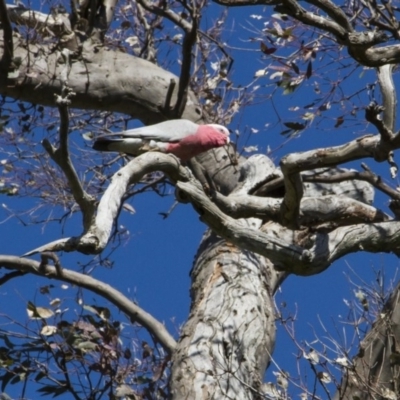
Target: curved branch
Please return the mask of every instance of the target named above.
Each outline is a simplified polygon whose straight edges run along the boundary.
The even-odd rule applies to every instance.
[[[336,22],[330,19],[322,17],[304,9],[296,0],[282,0],[281,5],[277,6],[276,9],[281,12],[284,12],[291,16],[297,20],[307,25],[312,26],[331,33],[336,37],[339,41],[344,40],[348,32],[345,28]]]
[[[155,14],[166,18],[180,27],[186,32],[190,32],[193,26],[181,16],[172,10],[168,8],[163,8],[157,7],[152,4],[147,0],[138,0],[138,4],[140,4],[146,10]]]
[[[335,21],[340,25],[348,32],[353,32],[354,30],[351,24],[346,15],[339,6],[333,3],[329,0],[306,0],[306,2],[315,6],[319,8],[325,12],[331,19]]]
[[[341,225],[348,225],[360,222],[381,222],[389,219],[383,212],[361,202],[347,197],[339,197],[336,195],[327,195],[316,198],[314,197],[305,197],[301,199],[299,222],[302,226],[315,226],[321,223],[326,222],[338,223]],[[281,222],[281,210],[282,199],[264,198],[248,195],[231,195],[226,197],[219,193],[216,193],[213,199],[220,209],[228,215],[236,219],[241,218],[259,218],[271,220],[277,222]]]
[[[124,113],[139,119],[145,124],[164,121],[166,117],[163,113],[163,106],[169,90],[171,79],[177,82],[180,80],[175,75],[145,60],[122,52],[110,50],[106,47],[94,45],[85,40],[82,50],[82,56],[78,59],[73,59],[68,77],[69,88],[76,93],[71,103],[71,108],[104,110],[115,112]],[[53,50],[51,46],[35,44],[27,48],[23,39],[14,38],[14,56],[20,58],[22,62],[18,69],[18,77],[13,80],[12,85],[6,85],[0,81],[0,94],[33,103],[56,107],[54,94],[62,92],[63,82],[61,78],[65,65],[59,62],[59,55]],[[188,100],[183,113],[182,118],[198,122],[203,120],[202,108],[193,92],[189,91]],[[172,105],[177,101],[177,87],[171,95]],[[0,56],[2,55],[4,44],[0,37]]]
[[[200,215],[203,221],[218,235],[242,249],[248,250],[267,257],[274,263],[277,269],[305,276],[319,273],[327,268],[336,260],[344,255],[362,250],[373,252],[398,252],[400,248],[400,222],[396,221],[366,224],[362,224],[340,227],[331,232],[306,232],[301,239],[292,231],[280,228],[269,230],[275,232],[273,236],[244,225],[242,221],[233,219],[222,212],[197,186],[190,182],[178,182],[176,185],[186,196]]]
[[[383,123],[388,130],[392,132],[395,130],[396,118],[397,100],[397,96],[396,91],[393,80],[393,71],[394,65],[387,64],[378,68],[378,80],[382,95],[382,100],[384,109],[383,112]]]
[[[73,251],[77,250],[85,254],[97,254],[104,250],[108,243],[116,219],[118,215],[129,186],[133,183],[137,182],[145,175],[157,171],[163,171],[174,183],[178,180],[187,180],[193,176],[189,169],[181,166],[179,161],[173,156],[157,152],[147,152],[135,158],[122,168],[112,177],[111,182],[100,200],[97,210],[97,214],[94,220],[85,234],[79,237],[58,240],[50,243],[28,252],[23,256],[29,256],[36,253],[46,251]]]
[[[25,273],[29,273],[47,278],[66,282],[89,290],[108,300],[129,317],[132,322],[137,322],[149,331],[165,349],[168,353],[172,353],[176,346],[176,342],[166,330],[165,326],[148,313],[139,307],[118,291],[111,286],[90,276],[79,273],[71,270],[63,269],[59,272],[57,268],[44,263],[40,263],[34,260],[24,259],[14,256],[0,255],[0,267]]]
[[[12,22],[21,25],[36,29],[43,35],[46,36],[53,34],[57,36],[64,34],[69,34],[73,33],[71,27],[68,13],[57,13],[55,16],[28,9],[24,7],[11,5],[7,5],[7,14]]]

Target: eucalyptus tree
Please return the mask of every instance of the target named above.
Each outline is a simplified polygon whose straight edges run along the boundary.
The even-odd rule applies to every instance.
[[[113,323],[106,307],[85,307],[95,315],[68,322],[60,317],[53,326],[48,321],[54,311],[28,303],[29,316],[39,321],[37,335],[16,336],[18,347],[2,329],[1,376],[4,391],[10,382],[36,380],[42,394],[60,395],[66,393],[76,398],[126,398],[225,399],[289,398],[285,373],[278,376],[278,386],[263,383],[263,377],[274,350],[276,325],[274,294],[290,274],[308,276],[324,272],[339,258],[358,251],[396,253],[400,250],[399,192],[364,163],[363,170],[344,169],[341,165],[357,160],[387,163],[388,174],[397,175],[394,153],[400,146],[400,137],[396,130],[396,88],[392,79],[400,56],[398,8],[395,2],[310,0],[217,0],[223,9],[203,0],[159,2],[73,1],[67,6],[12,5],[0,0],[1,33],[0,90],[2,97],[2,194],[39,199],[39,204],[19,214],[39,224],[38,212],[54,208],[53,218],[62,221],[66,214],[80,214],[82,224],[74,237],[56,239],[23,255],[0,255],[2,285],[28,274],[65,282],[95,293],[114,304],[134,325],[145,328],[156,344],[143,343],[143,360],[154,373],[148,378],[120,342],[120,324]],[[129,199],[147,190],[162,192],[172,183],[177,201],[191,204],[207,228],[192,267],[191,311],[177,339],[159,321],[117,290],[87,273],[72,271],[62,260],[66,252],[83,253],[102,263],[108,260],[100,257],[120,234],[114,227],[122,208],[130,210]],[[349,116],[356,121],[357,137],[337,145],[288,154],[276,164],[264,154],[240,155],[233,146],[211,150],[183,163],[173,156],[151,151],[134,158],[95,154],[89,144],[94,135],[125,128],[135,119],[147,125],[181,117],[199,124],[216,123],[228,126],[260,99],[268,102],[302,89],[309,93],[310,103],[296,114],[297,118],[277,124],[288,138],[322,128],[327,120],[335,121],[335,129],[341,130]],[[398,398],[398,313],[396,288],[353,360],[341,356],[330,365],[343,373],[342,385],[337,385],[337,398]],[[232,67],[236,50],[228,42],[231,7],[242,7],[252,21],[248,46],[254,42],[264,65],[246,85],[235,83],[240,73]],[[372,72],[359,88],[350,90],[346,85],[359,70]],[[382,211],[374,200],[374,191],[380,191],[388,197],[390,213]],[[313,369],[324,391],[330,372]],[[303,387],[303,397],[317,396],[315,389]],[[380,90],[381,97],[368,102],[369,93]],[[257,84],[268,75],[269,85]]]

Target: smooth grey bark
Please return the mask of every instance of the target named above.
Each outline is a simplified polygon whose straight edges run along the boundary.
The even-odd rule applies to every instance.
[[[53,51],[53,45],[28,44],[18,35],[14,33],[14,59],[20,59],[21,63],[16,70],[18,77],[10,79],[0,87],[0,94],[36,104],[56,107],[54,94],[60,94],[64,75],[68,77],[68,85],[76,95],[72,99],[71,108],[104,110],[123,113],[137,118],[147,125],[168,119],[168,113],[164,108],[168,90],[172,80],[179,81],[178,77],[150,62],[120,51],[113,51],[98,43],[93,43],[89,40],[84,42],[80,56],[71,56],[71,64],[67,66],[59,51]],[[195,121],[201,121],[203,117],[202,110],[195,96],[190,92],[187,104],[181,117]],[[4,48],[2,31],[0,31],[0,58]],[[175,88],[171,100],[172,105],[176,100],[177,88]]]

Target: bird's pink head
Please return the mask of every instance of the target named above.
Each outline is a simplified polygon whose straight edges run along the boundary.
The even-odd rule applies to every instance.
[[[219,135],[223,134],[222,139],[226,141],[225,142],[224,144],[229,144],[230,142],[230,137],[229,139],[230,134],[229,130],[224,126],[217,124],[207,124],[206,126],[213,128]]]

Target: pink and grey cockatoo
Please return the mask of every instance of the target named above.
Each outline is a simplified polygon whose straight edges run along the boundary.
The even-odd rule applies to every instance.
[[[226,127],[216,124],[199,125],[188,120],[181,119],[179,120],[171,120],[156,124],[120,132],[111,135],[119,135],[123,137],[119,139],[103,138],[97,139],[92,148],[99,151],[110,151],[121,152],[132,155],[137,155],[147,151],[158,151],[166,153],[170,153],[178,157],[184,162],[195,156],[210,149],[223,146],[229,144],[229,131]]]

